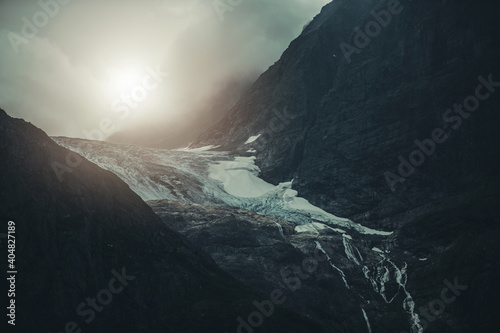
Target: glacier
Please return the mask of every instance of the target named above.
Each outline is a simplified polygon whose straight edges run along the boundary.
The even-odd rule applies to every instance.
[[[391,236],[393,232],[372,229],[345,218],[339,217],[311,204],[307,199],[301,198],[293,188],[293,179],[276,185],[268,183],[259,177],[260,169],[255,163],[255,156],[239,156],[229,152],[213,151],[218,147],[210,146],[194,149],[185,148],[173,150],[143,147],[60,137],[53,137],[54,142],[83,156],[101,167],[115,174],[145,201],[162,199],[207,205],[248,209],[261,214],[279,217],[295,223],[295,234],[310,237],[315,248],[326,255],[328,264],[340,275],[346,289],[351,290],[351,285],[348,280],[354,274],[359,274],[387,304],[392,303],[401,292],[405,295],[401,306],[408,315],[410,326],[418,332],[422,331],[418,314],[415,313],[415,303],[406,286],[407,276],[407,264],[403,261],[401,270],[389,257],[389,252],[380,249],[385,238]],[[326,234],[330,243],[339,242],[344,251],[333,254],[326,252],[319,240]],[[386,285],[390,282],[398,286],[389,298]],[[275,223],[282,238],[286,237],[281,226]],[[371,331],[370,324],[363,308],[363,318]],[[368,237],[371,246],[367,246],[363,237]]]

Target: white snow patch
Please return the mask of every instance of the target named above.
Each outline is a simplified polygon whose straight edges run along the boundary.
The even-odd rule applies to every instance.
[[[217,164],[210,165],[209,170],[209,177],[221,181],[226,192],[237,197],[252,198],[259,197],[275,189],[275,186],[272,185],[257,177],[261,170],[254,163],[255,157],[251,157],[236,157],[234,161],[222,161]]]
[[[329,229],[336,232],[343,234],[345,233],[345,231],[341,229],[331,227],[322,223],[314,222],[296,226],[294,230],[298,233],[309,232],[317,234],[319,234],[319,230]]]
[[[384,253],[385,252],[380,249],[376,247],[374,247],[373,246],[372,251],[380,253]]]
[[[257,151],[253,148],[249,149],[246,151],[249,153],[256,153]]]
[[[253,142],[257,140],[261,135],[262,134],[259,134],[255,136],[252,136],[249,138],[248,139],[244,144],[248,144]]]
[[[380,231],[372,229],[367,227],[363,227],[364,230],[360,233],[366,234],[377,235],[388,236],[394,233],[392,232]]]
[[[298,233],[303,233],[308,232],[316,234],[319,234],[319,230],[320,230],[324,229],[322,224],[313,222],[314,223],[303,224],[305,225],[299,225],[295,227],[295,231]]]

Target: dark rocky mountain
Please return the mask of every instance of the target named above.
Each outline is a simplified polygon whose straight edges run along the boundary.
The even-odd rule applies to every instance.
[[[207,254],[178,233],[166,227],[147,205],[118,177],[58,145],[41,130],[22,120],[11,118],[0,109],[0,217],[5,233],[8,221],[15,222],[16,248],[15,252],[16,284],[16,331],[23,332],[227,332],[236,330],[238,316],[253,310],[252,302],[263,298],[221,270]],[[276,308],[275,313],[262,324],[263,332],[275,332],[282,329],[294,332],[321,331],[317,324],[292,312]],[[2,270],[7,273],[7,239],[1,238]],[[5,277],[1,286],[8,291]]]
[[[500,3],[493,1],[452,0],[448,1],[424,0],[420,1],[338,0],[325,6],[297,39],[292,42],[279,61],[267,70],[221,121],[199,137],[192,146],[221,145],[219,149],[245,152],[251,148],[257,150],[257,164],[262,170],[263,178],[273,183],[295,179],[294,189],[314,204],[339,216],[344,216],[376,228],[391,228],[403,221],[401,217],[451,195],[458,195],[484,186],[497,178],[500,165],[499,135],[500,76],[498,61],[500,54],[500,22],[496,16],[500,9]],[[246,144],[248,137],[262,135],[252,143]]]
[[[494,320],[500,291],[495,281],[500,277],[498,267],[499,207],[500,123],[498,108],[500,104],[498,61],[500,54],[499,22],[496,17],[500,4],[494,1],[476,2],[466,0],[444,1],[414,1],[338,0],[328,4],[290,45],[279,61],[266,71],[220,122],[199,137],[191,147],[211,145],[244,155],[254,151],[264,179],[272,183],[294,180],[293,188],[312,203],[334,214],[377,229],[395,231],[383,244],[393,261],[399,259],[408,264],[407,289],[413,298],[423,331],[446,332],[496,331]],[[383,306],[373,297],[368,300],[373,308],[364,305],[374,332],[400,331],[402,314]],[[367,289],[349,270],[349,265],[338,264],[358,292],[364,295]],[[370,245],[370,240],[362,237],[356,244],[366,259],[362,244]],[[452,302],[443,295],[453,288],[459,295]],[[197,231],[178,229],[190,238],[196,238]],[[359,332],[360,328],[346,324],[345,331]],[[338,313],[349,306],[345,304],[331,307]],[[461,293],[449,282],[468,287]],[[308,308],[317,315],[318,307],[312,306]],[[210,246],[205,245],[207,252],[214,253]],[[324,292],[321,296],[328,298],[332,293]],[[392,318],[391,325],[383,322]]]

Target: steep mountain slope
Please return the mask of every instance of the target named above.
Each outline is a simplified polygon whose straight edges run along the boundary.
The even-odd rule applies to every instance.
[[[405,223],[389,237],[377,237],[352,233],[341,233],[338,228],[327,228],[316,222],[297,227],[292,223],[243,210],[232,210],[207,206],[191,205],[179,202],[155,201],[148,202],[168,226],[180,232],[207,251],[222,268],[255,290],[268,294],[274,289],[284,290],[286,298],[285,306],[320,321],[329,329],[340,327],[343,332],[391,332],[496,332],[497,299],[500,295],[500,288],[497,282],[500,277],[500,243],[500,213],[497,208],[500,191],[497,183],[486,190],[479,191],[470,196],[445,200],[430,213],[423,214]]]
[[[470,0],[433,1],[337,0],[324,7],[321,12],[290,45],[279,61],[267,70],[221,121],[203,134],[191,146],[215,145],[220,149],[244,152],[254,149],[265,180],[275,183],[294,179],[294,189],[314,204],[336,215],[347,217],[375,228],[394,228],[404,215],[413,216],[439,198],[463,193],[483,186],[498,176],[500,153],[497,146],[500,141],[498,106],[500,102],[498,60],[500,53],[500,23],[496,17],[500,4],[494,1],[477,2]]]
[[[179,234],[166,227],[145,203],[119,178],[53,142],[44,132],[21,120],[11,118],[0,109],[0,218],[5,232],[7,221],[15,221],[16,248],[15,252],[16,286],[16,329],[20,332],[58,331],[117,332],[227,332],[237,330],[237,317],[253,308],[252,300],[261,298],[219,269],[210,257]],[[296,332],[321,331],[315,324],[287,311],[276,309],[275,314],[262,325],[263,332],[275,332],[279,329]],[[1,238],[2,268],[6,273],[7,239]]]
[[[320,223],[310,223],[298,226],[292,222],[240,209],[231,209],[158,200],[148,202],[168,226],[178,231],[207,251],[222,268],[253,289],[267,295],[277,289],[282,291],[287,299],[283,305],[322,323],[328,331],[338,328],[344,332],[367,332],[368,325],[376,331],[400,331],[410,327],[419,328],[413,308],[403,306],[405,301],[412,305],[412,296],[402,291],[406,288],[413,292],[413,281],[406,283],[407,272],[402,270],[409,265],[402,260],[416,260],[396,250],[385,252],[371,248],[386,248],[384,237],[360,235],[352,231],[329,227]],[[395,276],[400,273],[403,281],[397,282]],[[385,277],[380,273],[386,270],[392,275]]]

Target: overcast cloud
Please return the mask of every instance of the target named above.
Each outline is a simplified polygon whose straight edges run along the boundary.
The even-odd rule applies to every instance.
[[[103,119],[108,118],[113,122],[106,127],[116,129],[153,119],[164,121],[185,115],[216,88],[218,83],[230,77],[255,77],[277,61],[290,42],[299,35],[304,25],[313,18],[329,0],[242,0],[238,5],[217,11],[212,0],[60,0],[55,7],[54,0],[30,1],[0,0],[0,104],[10,115],[30,121],[51,135],[85,137],[82,131],[98,128]],[[156,87],[147,91],[147,97],[126,114],[113,111],[112,104],[142,83],[150,71],[170,72],[167,79],[147,82]],[[238,3],[237,0],[220,0],[219,4]]]

